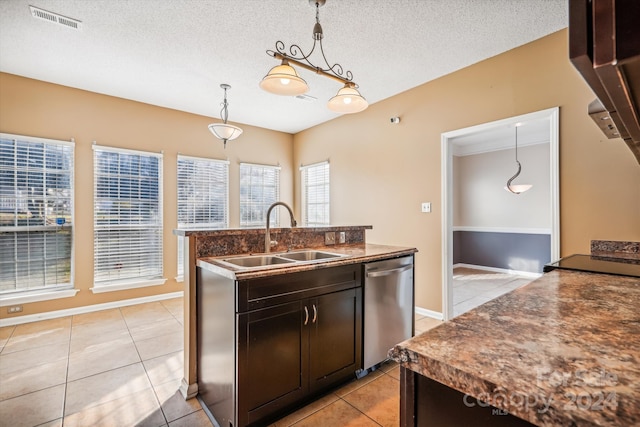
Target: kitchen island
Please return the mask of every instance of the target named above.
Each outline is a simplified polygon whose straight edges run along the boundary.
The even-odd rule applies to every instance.
[[[393,357],[401,363],[401,426],[513,425],[565,426],[640,426],[640,278],[556,270],[528,284],[398,345],[392,351]]]

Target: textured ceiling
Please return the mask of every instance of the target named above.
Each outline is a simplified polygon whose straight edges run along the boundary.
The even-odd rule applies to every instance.
[[[288,46],[294,42],[306,50],[311,48],[315,9],[303,0],[0,0],[0,71],[220,119],[221,83],[232,84],[229,93],[229,120],[284,132],[295,133],[336,117],[326,106],[326,102],[340,87],[339,83],[303,70],[299,72],[312,88],[308,94],[318,99],[313,102],[272,95],[259,89],[258,82],[277,61],[265,54],[280,39]],[[351,72],[364,97],[372,104],[464,67],[567,27],[567,0],[328,0],[320,10],[320,20],[324,30],[324,49],[329,61],[338,63]],[[78,31],[33,18],[30,13],[29,5],[82,21],[82,29]]]

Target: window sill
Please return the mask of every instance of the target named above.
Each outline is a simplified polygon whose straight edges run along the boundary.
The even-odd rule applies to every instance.
[[[79,289],[67,289],[63,290],[56,290],[33,293],[25,295],[8,296],[0,298],[0,307],[37,302],[63,298],[74,297],[79,291]]]
[[[145,287],[163,285],[165,284],[167,279],[163,278],[161,279],[157,279],[140,281],[121,283],[116,282],[113,284],[102,284],[89,289],[94,293],[94,294],[126,290]]]
[[[179,275],[174,278],[176,282],[177,282],[179,283],[184,282],[184,275]]]

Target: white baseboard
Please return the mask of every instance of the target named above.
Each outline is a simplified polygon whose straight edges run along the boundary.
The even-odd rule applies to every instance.
[[[424,316],[436,319],[437,320],[443,320],[444,318],[442,313],[419,307],[415,306],[415,313]]]
[[[498,273],[518,275],[520,276],[532,278],[538,278],[542,276],[542,273],[536,273],[506,269],[491,267],[474,265],[462,263],[453,264],[453,268],[461,267],[466,268],[476,269],[486,271]]]
[[[109,309],[122,307],[145,303],[152,302],[181,297],[183,297],[184,291],[177,291],[179,292],[167,293],[145,297],[122,300],[67,309],[40,313],[31,315],[27,315],[10,318],[0,319],[0,327],[9,326],[38,321],[80,314]]]

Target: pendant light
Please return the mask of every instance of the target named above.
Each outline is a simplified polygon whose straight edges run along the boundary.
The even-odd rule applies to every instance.
[[[213,123],[208,126],[209,130],[219,139],[223,140],[225,150],[226,148],[226,143],[237,138],[242,134],[243,130],[238,127],[228,124],[227,125],[228,113],[227,90],[231,88],[231,86],[227,84],[221,84],[220,86],[224,91],[224,99],[222,104],[222,108],[220,113],[223,123]]]
[[[503,188],[507,191],[514,194],[520,194],[527,191],[533,187],[529,184],[521,184],[511,185],[512,181],[521,174],[521,165],[518,159],[518,150],[517,139],[518,127],[522,124],[518,123],[515,126],[515,159],[518,168],[516,173],[507,181],[507,185]]]
[[[275,50],[266,50],[268,55],[282,61],[280,65],[273,67],[259,84],[263,90],[277,95],[292,96],[301,95],[307,92],[309,88],[305,80],[300,77],[292,65],[305,69],[337,81],[344,85],[335,96],[328,101],[328,109],[338,113],[356,113],[362,111],[368,107],[368,103],[357,89],[358,85],[352,81],[353,76],[350,70],[344,71],[342,65],[338,63],[331,64],[327,61],[322,44],[323,32],[319,17],[319,8],[325,4],[327,0],[309,0],[309,4],[316,8],[316,22],[313,29],[313,45],[309,53],[305,54],[301,47],[293,43],[286,52],[283,41],[276,41]],[[319,51],[324,61],[324,66],[317,66],[309,60],[314,51]]]

